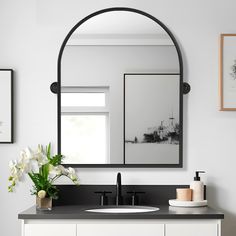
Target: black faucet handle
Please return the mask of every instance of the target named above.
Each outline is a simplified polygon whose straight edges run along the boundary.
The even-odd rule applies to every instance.
[[[110,191],[96,191],[93,193],[105,195],[113,192]]]
[[[147,192],[141,191],[129,191],[126,193],[134,195],[139,194],[145,194]]]
[[[100,194],[100,204],[101,206],[109,204],[108,203],[108,199],[106,195],[106,194],[113,193],[110,191],[97,191],[93,192],[96,194]]]
[[[129,191],[126,193],[131,194],[131,205],[138,205],[138,196],[136,195],[141,194],[145,194],[145,192],[141,191]]]

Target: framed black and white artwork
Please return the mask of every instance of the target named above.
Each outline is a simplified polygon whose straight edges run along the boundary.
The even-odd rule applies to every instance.
[[[125,164],[168,164],[179,164],[180,122],[180,116],[179,112],[180,100],[180,89],[179,91],[180,83],[179,74],[124,74],[124,160]]]
[[[13,143],[13,70],[9,69],[0,69],[0,143]]]

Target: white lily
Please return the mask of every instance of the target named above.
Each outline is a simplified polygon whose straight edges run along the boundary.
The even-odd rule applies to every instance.
[[[74,169],[70,167],[68,169],[68,174],[67,175],[74,183],[78,184],[78,178]]]
[[[50,149],[51,145],[47,146],[45,151],[42,145],[38,145],[38,149],[36,151],[32,151],[30,148],[26,148],[20,152],[20,156],[18,160],[11,161],[9,164],[10,170],[10,177],[9,175],[10,186],[8,186],[8,191],[12,193],[15,186],[16,186],[17,182],[21,181],[23,174],[27,174],[30,177],[34,184],[34,189],[33,194],[39,194],[42,198],[45,194],[45,193],[54,198],[58,197],[57,196],[57,189],[53,186],[53,182],[55,181],[63,175],[71,179],[74,183],[78,185],[78,178],[74,169],[70,167],[68,169],[59,163],[61,163],[62,156],[60,155],[51,156]],[[39,184],[37,180],[40,176]]]
[[[31,159],[30,160],[31,156],[29,156],[27,152],[23,151],[20,153],[20,157],[17,163],[17,168],[18,168],[23,172],[27,173],[31,171],[31,167],[30,163]]]
[[[9,162],[9,166],[10,170],[11,170],[17,166],[17,161],[16,160],[12,160]]]
[[[66,168],[62,165],[58,165],[58,167],[61,171],[62,175],[68,175],[69,172],[67,168]]]
[[[50,177],[58,176],[62,175],[62,170],[58,167],[60,166],[56,166],[50,165],[49,168],[49,173]]]
[[[29,172],[38,173],[39,172],[39,168],[40,168],[39,164],[37,160],[32,159],[30,162],[30,167],[31,171]]]
[[[36,150],[33,154],[33,159],[35,159],[38,163],[39,167],[43,165],[48,163],[48,160],[46,154],[44,153],[42,145],[38,145],[38,147],[37,152]]]
[[[10,169],[10,175],[9,180],[11,183],[12,184],[8,187],[8,191],[11,192],[13,191],[13,187],[15,186],[18,181],[20,181],[23,174],[23,172],[16,166],[18,165],[17,161],[10,161],[9,165]]]
[[[33,151],[28,147],[24,149],[23,152],[25,153],[26,159],[30,160],[33,159]]]

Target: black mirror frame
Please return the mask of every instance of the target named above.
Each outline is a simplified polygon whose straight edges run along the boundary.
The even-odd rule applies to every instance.
[[[57,123],[58,129],[58,154],[62,153],[61,152],[61,61],[64,49],[70,37],[78,27],[88,20],[93,17],[107,12],[118,11],[125,11],[137,13],[147,17],[154,21],[165,30],[172,40],[176,48],[178,56],[179,62],[180,88],[179,86],[180,94],[180,107],[179,105],[180,113],[179,117],[180,129],[179,160],[179,164],[63,164],[67,167],[70,166],[76,168],[182,168],[183,166],[183,94],[187,94],[190,90],[190,86],[186,83],[183,82],[183,63],[181,51],[176,39],[168,28],[161,21],[157,19],[153,16],[143,11],[131,8],[121,7],[115,7],[113,8],[108,8],[97,11],[87,16],[77,23],[70,31],[65,38],[61,46],[58,57],[57,66],[57,76],[58,81],[53,83],[51,86],[51,90],[53,93],[57,93],[57,111],[58,119]],[[188,88],[186,89],[186,84]]]

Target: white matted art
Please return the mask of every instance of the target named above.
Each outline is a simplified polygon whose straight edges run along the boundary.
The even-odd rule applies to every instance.
[[[13,143],[13,70],[9,69],[0,69],[0,143]]]
[[[178,74],[125,74],[124,79],[124,134],[125,138],[124,143],[124,158],[125,164],[179,164],[179,144],[180,138],[179,115],[180,97],[179,92],[180,80]]]
[[[221,34],[220,37],[220,75],[219,79],[220,99],[220,110],[223,111],[236,111],[236,34]]]

